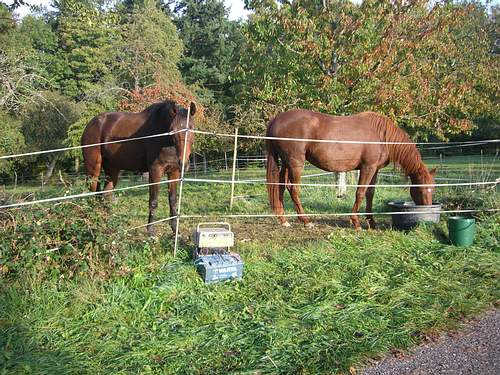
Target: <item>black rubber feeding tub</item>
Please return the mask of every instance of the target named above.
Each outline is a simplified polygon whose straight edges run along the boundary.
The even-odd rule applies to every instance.
[[[388,203],[390,210],[395,214],[391,214],[392,218],[392,227],[401,230],[408,230],[413,228],[418,225],[418,223],[424,222],[437,223],[440,219],[441,204],[436,202],[431,205],[417,205],[411,201],[392,201]]]

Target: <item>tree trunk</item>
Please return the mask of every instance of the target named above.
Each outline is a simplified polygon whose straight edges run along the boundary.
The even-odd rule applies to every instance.
[[[54,169],[56,165],[57,159],[53,157],[47,166],[47,169],[44,178],[45,183],[47,183],[51,177],[53,173]]]

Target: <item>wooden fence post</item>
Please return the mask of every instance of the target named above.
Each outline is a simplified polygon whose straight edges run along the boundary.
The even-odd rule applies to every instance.
[[[14,192],[17,188],[17,186],[18,176],[16,171],[14,171],[15,176],[14,183]]]

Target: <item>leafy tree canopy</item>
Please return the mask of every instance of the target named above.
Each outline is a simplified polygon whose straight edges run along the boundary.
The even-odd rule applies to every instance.
[[[242,94],[242,101],[258,106],[264,113],[271,114],[279,110],[295,107],[302,107],[334,114],[349,114],[367,110],[382,112],[397,120],[412,132],[425,138],[432,135],[445,138],[452,134],[470,131],[473,127],[473,119],[482,114],[496,111],[494,100],[499,70],[498,58],[491,53],[488,31],[488,17],[484,6],[475,2],[423,1],[385,1],[365,0],[360,6],[346,0],[276,2],[272,0],[248,0],[247,6],[256,11],[244,28],[247,44],[241,59],[239,73],[247,88]]]
[[[3,112],[0,112],[0,127],[1,131],[0,144],[0,155],[8,155],[21,152],[25,146],[24,136],[21,131],[21,124],[17,119]],[[15,159],[7,159],[3,160],[0,160],[0,175],[10,173],[17,160]]]
[[[63,147],[69,125],[76,121],[79,117],[80,111],[76,103],[70,99],[56,92],[43,92],[44,100],[33,106],[27,112],[23,120],[22,129],[27,144],[31,150],[42,150]]]
[[[228,19],[228,11],[222,0],[181,0],[176,3],[175,10],[175,21],[185,46],[185,52],[180,64],[181,71],[185,81],[189,84],[194,84],[201,88],[200,95],[206,97],[205,101],[213,99],[221,103],[228,104],[234,101],[231,89],[231,81],[235,57],[239,56],[239,47],[242,43],[243,38],[238,23]]]
[[[60,88],[64,95],[76,99],[81,99],[86,92],[113,78],[112,71],[114,60],[114,46],[118,36],[118,17],[114,11],[105,7],[102,1],[88,0],[84,1],[72,0],[58,0],[55,4],[59,13],[57,19],[57,33],[59,38],[61,59],[65,68],[60,84]]]
[[[181,75],[177,66],[182,56],[183,46],[175,26],[167,14],[159,8],[157,2],[153,0],[134,1],[122,8],[120,31],[121,40],[116,44],[115,57],[117,64],[119,78],[126,88],[137,90],[147,87],[158,81],[171,83],[181,80]]]

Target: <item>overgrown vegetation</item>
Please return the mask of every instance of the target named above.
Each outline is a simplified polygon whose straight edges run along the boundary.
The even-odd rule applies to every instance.
[[[273,218],[232,218],[237,241],[236,248],[246,262],[243,281],[204,286],[189,259],[192,231],[197,221],[228,214],[230,184],[186,183],[182,218],[180,255],[172,257],[173,237],[166,222],[159,241],[147,240],[144,229],[131,229],[147,222],[147,188],[117,194],[117,203],[86,199],[0,210],[0,373],[77,373],[260,374],[269,373],[326,374],[351,371],[367,358],[404,349],[440,330],[456,326],[463,319],[499,303],[499,215],[477,213],[477,239],[470,249],[449,246],[445,221],[406,233],[391,231],[389,216],[378,215],[379,230],[354,232],[346,217],[315,216],[316,228],[281,228]],[[51,11],[40,9],[20,20],[12,12],[23,0],[10,7],[0,0],[0,155],[79,144],[83,128],[97,113],[110,110],[139,111],[156,100],[173,99],[185,106],[191,101],[199,102],[198,126],[204,130],[230,133],[263,134],[268,120],[279,111],[299,107],[343,115],[370,109],[388,115],[410,132],[414,140],[498,138],[498,6],[488,8],[478,1],[364,1],[360,4],[345,0],[311,1],[244,1],[253,14],[246,20],[230,21],[222,0],[122,0],[58,0]],[[0,205],[88,191],[78,170],[80,151],[54,155],[0,160]],[[479,158],[458,157],[432,160],[441,168],[439,178],[491,181],[500,173],[493,147]],[[436,198],[448,209],[484,209],[500,207],[497,187],[438,188]],[[190,174],[229,180],[224,151],[230,149],[233,139],[198,135],[194,150],[219,160]],[[302,197],[306,212],[321,214],[350,211],[355,191],[350,188],[346,199],[337,200],[333,188],[304,187]],[[237,184],[233,214],[270,214],[263,184]],[[406,190],[377,189],[374,210],[386,211],[385,201],[409,196]],[[265,179],[261,161],[238,170],[238,179]],[[262,141],[241,140],[238,152],[262,154]],[[398,174],[388,168],[379,182],[400,183]],[[141,177],[128,172],[119,184],[138,184]],[[333,182],[332,175],[308,177],[307,182]],[[167,217],[167,198],[161,200],[158,217]],[[57,162],[58,172],[48,182]],[[306,175],[319,172],[308,167]]]
[[[499,303],[500,219],[499,215],[479,214],[475,245],[469,248],[458,248],[448,244],[445,214],[439,224],[420,227],[408,233],[390,230],[390,217],[378,216],[380,230],[356,232],[350,226],[347,218],[323,217],[313,218],[318,225],[310,231],[297,222],[287,230],[269,218],[231,219],[237,240],[236,249],[246,262],[243,281],[204,286],[189,259],[192,231],[199,218],[181,219],[181,253],[172,258],[173,237],[167,223],[159,242],[147,240],[144,229],[125,231],[147,221],[147,190],[131,190],[117,196],[117,202],[107,206],[92,198],[46,206],[9,210],[1,213],[0,318],[0,368],[8,372],[33,373],[102,373],[131,372],[184,374],[257,373],[298,373],[309,374],[346,372],[352,367],[359,367],[365,359],[388,352],[398,352],[444,329],[457,326],[465,318]],[[221,215],[228,212],[229,184],[185,184],[183,214]],[[456,188],[439,188],[437,198],[448,208],[498,208],[499,197],[493,188],[475,190]],[[303,203],[308,212],[348,212],[353,200],[352,188],[346,199],[338,200],[331,188],[303,188]],[[268,213],[264,185],[237,185],[234,213]],[[375,198],[375,211],[385,211],[387,200],[408,197],[408,191],[394,188],[378,188]],[[10,200],[31,199],[30,192],[41,198],[61,193],[61,187],[28,188],[20,188]],[[466,178],[467,158],[448,159],[450,167],[438,177]],[[260,178],[264,173],[263,168],[240,169],[240,178]],[[167,216],[166,197],[160,202],[159,215]],[[85,187],[77,181],[66,192],[79,192]],[[381,183],[400,181],[397,176],[381,176]],[[229,178],[225,172],[207,172],[208,177]],[[332,182],[331,176],[320,176],[309,181]],[[127,175],[123,184],[137,184],[136,177]],[[305,174],[314,174],[318,170],[308,169]],[[294,210],[288,198],[288,210]]]

